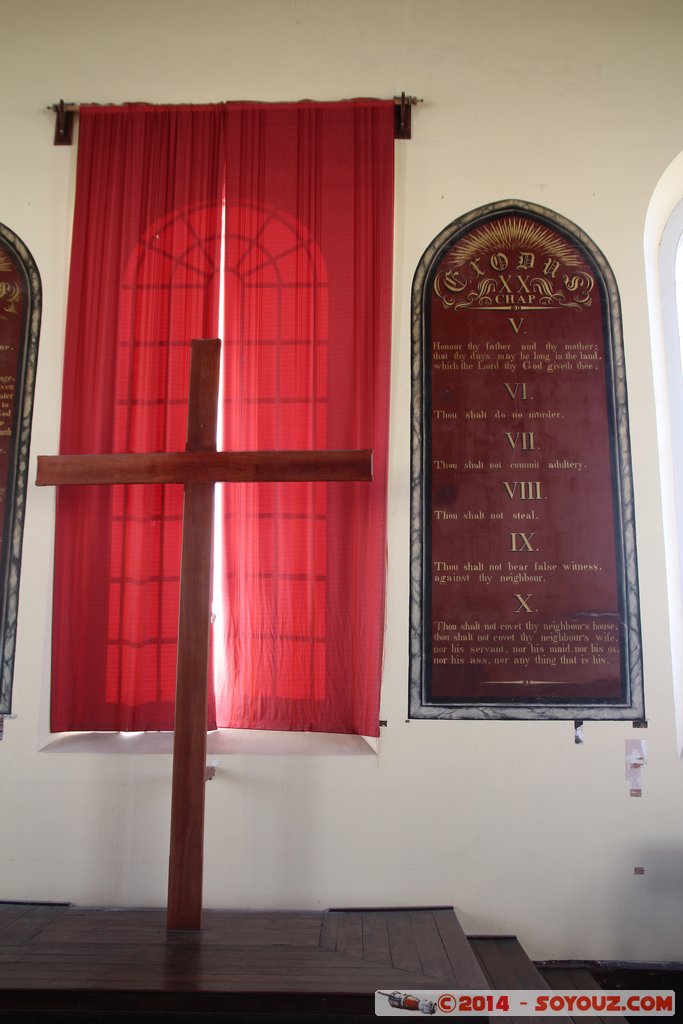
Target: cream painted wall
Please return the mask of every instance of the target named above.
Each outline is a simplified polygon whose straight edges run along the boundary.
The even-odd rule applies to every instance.
[[[377,757],[223,756],[208,790],[205,897],[210,906],[281,907],[454,903],[469,931],[517,933],[533,957],[683,961],[683,771],[676,744],[643,238],[647,208],[660,176],[683,148],[681,121],[683,8],[677,0],[573,0],[249,0],[119,0],[115,5],[95,0],[0,0],[0,220],[22,236],[40,267],[45,292],[30,479],[35,477],[35,454],[56,451],[75,149],[52,147],[52,118],[44,109],[56,100],[111,101],[285,100],[413,93],[426,101],[415,113],[413,141],[397,143],[395,309],[392,389],[388,614],[382,715],[388,720]],[[477,205],[515,197],[550,207],[583,227],[609,259],[621,289],[629,386],[643,621],[649,758],[642,799],[630,799],[624,776],[624,740],[637,735],[626,723],[587,723],[584,746],[575,746],[571,723],[406,722],[409,504],[410,286],[414,269],[427,244],[449,222]],[[160,905],[165,899],[170,783],[168,755],[40,753],[46,715],[54,494],[31,486],[26,517],[14,707],[0,746],[0,899],[72,901],[83,904]]]

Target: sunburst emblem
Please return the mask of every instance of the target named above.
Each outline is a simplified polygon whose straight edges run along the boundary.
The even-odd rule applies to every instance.
[[[447,258],[449,263],[458,266],[496,250],[536,250],[569,266],[579,266],[581,261],[575,251],[555,233],[545,226],[518,218],[509,217],[481,227],[454,246]]]

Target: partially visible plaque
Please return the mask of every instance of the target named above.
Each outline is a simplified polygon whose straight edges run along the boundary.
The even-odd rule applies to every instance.
[[[41,314],[41,285],[35,262],[21,240],[8,228],[0,224],[0,511],[2,526],[0,538],[0,714],[10,714],[15,648],[22,544],[33,398]]]
[[[581,230],[556,214],[528,203],[505,202],[476,210],[448,227],[428,248],[415,276],[413,295],[413,456],[412,471],[411,718],[502,718],[640,719],[644,718],[639,607],[626,387],[618,290],[605,257]]]

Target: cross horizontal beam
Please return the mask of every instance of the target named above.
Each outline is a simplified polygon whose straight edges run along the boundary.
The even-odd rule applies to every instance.
[[[164,483],[312,481],[372,480],[372,450],[341,450],[337,451],[210,452],[154,453],[123,453],[119,454],[38,456],[36,484],[40,486],[57,485]]]

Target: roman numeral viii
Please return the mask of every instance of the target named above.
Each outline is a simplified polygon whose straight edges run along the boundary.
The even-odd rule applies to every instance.
[[[503,485],[510,499],[531,500],[539,500],[542,498],[540,481],[516,481],[512,482],[504,481]]]

